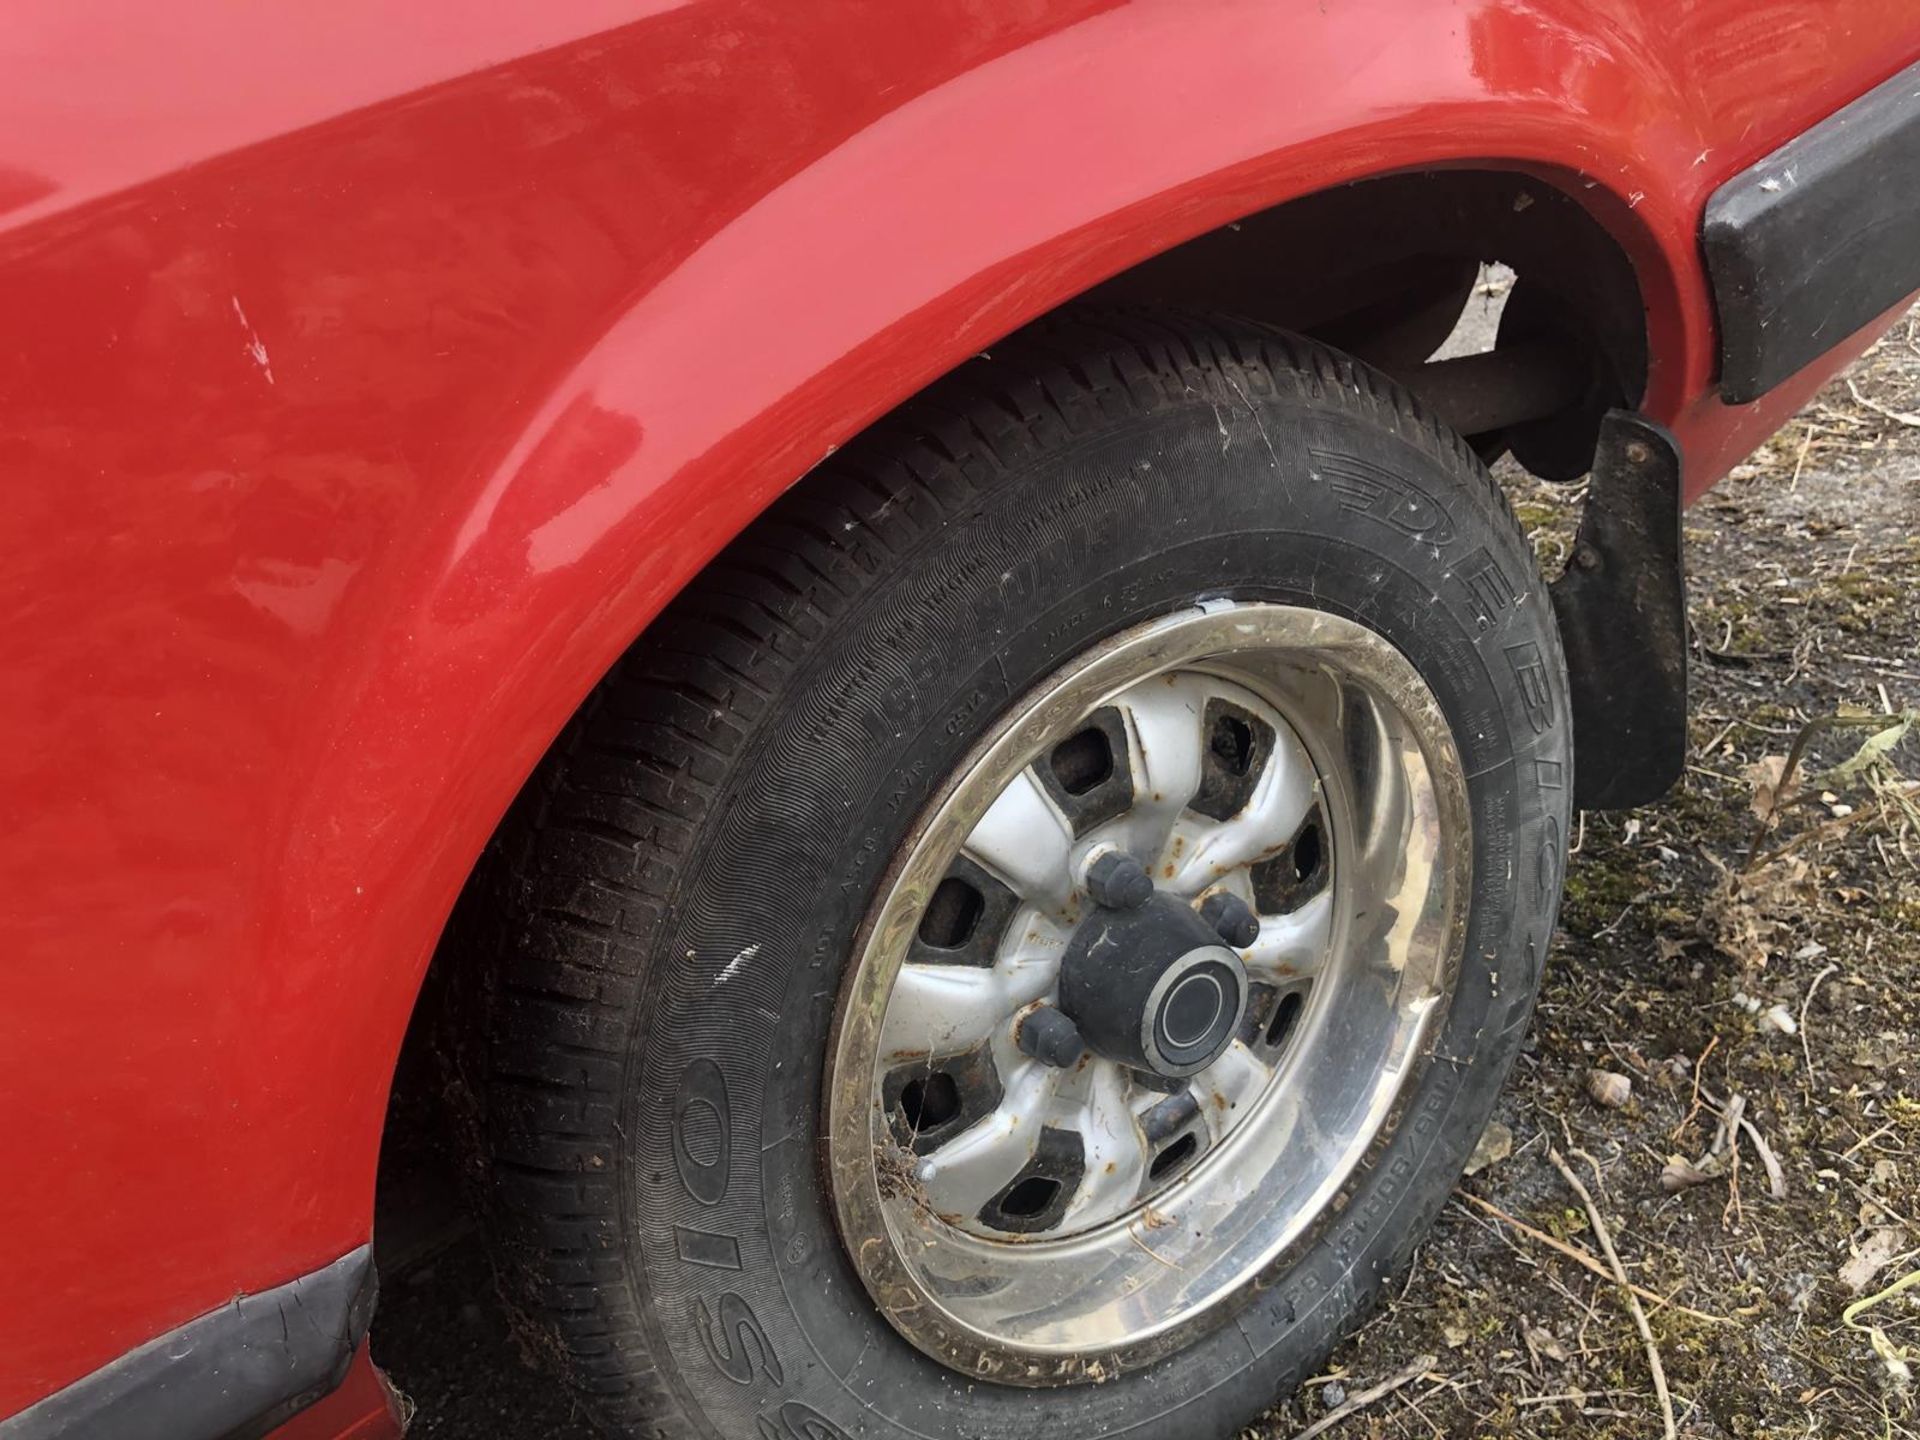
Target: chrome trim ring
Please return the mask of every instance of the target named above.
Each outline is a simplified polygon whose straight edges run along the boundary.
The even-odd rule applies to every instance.
[[[1103,1380],[1176,1350],[1227,1318],[1328,1214],[1372,1151],[1388,1137],[1450,999],[1463,941],[1472,866],[1465,776],[1439,704],[1409,661],[1372,630],[1324,611],[1212,600],[1120,634],[1076,659],[1026,697],[961,765],[908,841],[863,929],[841,999],[826,1082],[829,1178],[844,1244],[879,1309],[906,1339],[955,1370],[1008,1384],[1054,1385]],[[1100,919],[1082,881],[1090,855],[1117,846],[1145,865],[1159,893],[1199,905],[1225,891],[1258,914],[1259,935],[1237,953],[1252,992],[1233,1043],[1191,1080],[1149,1075],[1088,1051],[1069,1064],[1022,1051],[1021,1023],[1057,999],[1060,961],[1077,926]]]

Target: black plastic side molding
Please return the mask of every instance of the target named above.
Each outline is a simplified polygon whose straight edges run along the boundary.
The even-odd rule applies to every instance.
[[[6,1420],[0,1420],[0,1440],[255,1440],[334,1389],[344,1378],[356,1348],[367,1332],[376,1295],[370,1246],[362,1246],[328,1266],[268,1291],[247,1295],[152,1340]]]
[[[1665,793],[1683,773],[1687,744],[1685,584],[1681,548],[1681,454],[1669,431],[1635,412],[1615,410],[1602,423],[1585,509],[1565,572],[1549,587],[1568,665],[1574,736],[1574,804],[1581,809],[1618,809],[1650,802]]]
[[[1721,392],[1730,404],[1751,402],[1920,288],[1920,64],[1915,64],[1813,127],[1718,189],[1706,204],[1703,243],[1721,329]]]

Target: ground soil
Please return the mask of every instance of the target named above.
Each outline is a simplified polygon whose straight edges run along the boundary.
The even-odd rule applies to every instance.
[[[1680,1434],[1700,1438],[1920,1436],[1920,1410],[1899,1377],[1901,1346],[1920,1348],[1920,1287],[1876,1303],[1856,1323],[1882,1326],[1885,1357],[1841,1313],[1920,1267],[1920,789],[1920,727],[1881,762],[1840,778],[1819,778],[1857,753],[1873,726],[1855,721],[1815,731],[1798,768],[1806,782],[1764,823],[1755,796],[1811,720],[1920,708],[1920,314],[1919,310],[1689,514],[1692,752],[1683,785],[1663,803],[1623,815],[1586,814],[1577,830],[1561,923],[1535,1025],[1497,1116],[1513,1148],[1464,1181],[1394,1297],[1308,1387],[1247,1433],[1248,1440],[1283,1440],[1430,1354],[1417,1376],[1333,1424],[1334,1437],[1639,1437],[1663,1433],[1647,1355],[1619,1289],[1500,1216],[1598,1257],[1589,1214],[1547,1153],[1560,1152],[1593,1195],[1629,1278],[1657,1298],[1645,1303]],[[425,1166],[382,1199],[386,1281],[374,1351],[420,1406],[414,1435],[585,1440],[594,1432],[512,1345],[476,1238],[445,1205],[445,1186]],[[1742,1132],[1737,1167],[1675,1194],[1660,1184],[1670,1157],[1707,1158],[1721,1105],[1735,1096],[1783,1172],[1785,1199],[1772,1199],[1757,1147]],[[1513,475],[1510,493],[1551,571],[1564,559],[1579,495]],[[1589,1096],[1593,1069],[1627,1077],[1632,1098],[1612,1109]],[[430,1154],[431,1121],[410,1128]]]

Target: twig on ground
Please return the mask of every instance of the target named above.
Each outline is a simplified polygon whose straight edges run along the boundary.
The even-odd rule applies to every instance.
[[[1627,1276],[1603,1217],[1584,1184],[1556,1149],[1548,1147],[1548,1158],[1583,1204],[1596,1237],[1614,1273],[1615,1280],[1626,1293],[1628,1307],[1644,1345],[1653,1382],[1662,1413],[1665,1440],[1675,1440],[1678,1428],[1658,1346],[1653,1336],[1646,1313]]]
[[[1815,994],[1822,983],[1842,968],[1836,963],[1828,966],[1819,973],[1808,988],[1799,1011],[1799,1034],[1806,1066],[1807,1084],[1811,1086],[1815,1078],[1808,1034],[1808,1019],[1810,1007]]]
[[[1720,1112],[1715,1134],[1708,1152],[1710,1156],[1722,1153],[1737,1137],[1737,1126],[1744,1113],[1746,1102],[1743,1095],[1735,1093],[1721,1106],[1708,1095],[1709,1102],[1715,1104]]]
[[[1790,493],[1796,491],[1810,448],[1816,429],[1814,422],[1809,422],[1796,460],[1789,489]]]
[[[1691,1103],[1687,1113],[1671,1133],[1670,1140],[1678,1138],[1686,1129],[1700,1109],[1700,1091],[1701,1079],[1705,1063],[1719,1043],[1720,1038],[1717,1032],[1710,1040],[1700,1056],[1694,1063]]]
[[[1783,1167],[1753,1121],[1747,1116],[1745,1097],[1736,1093],[1724,1102],[1712,1090],[1703,1086],[1698,1092],[1706,1107],[1721,1117],[1712,1145],[1698,1163],[1679,1157],[1671,1158],[1661,1173],[1662,1187],[1671,1193],[1726,1177],[1730,1183],[1730,1208],[1738,1212],[1738,1133],[1745,1133],[1759,1157],[1768,1178],[1769,1194],[1776,1200],[1785,1200],[1787,1191]]]
[[[1858,1151],[1871,1145],[1873,1141],[1884,1135],[1891,1133],[1896,1127],[1892,1124],[1885,1124],[1858,1140],[1837,1156],[1841,1160],[1846,1160]]]
[[[1846,381],[1847,387],[1853,399],[1860,405],[1902,425],[1911,428],[1920,428],[1920,415],[1898,411],[1862,394],[1855,382],[1849,377]]]
[[[1635,1392],[1617,1389],[1591,1392],[1573,1391],[1515,1398],[1513,1403],[1517,1409],[1548,1404],[1575,1403],[1583,1406],[1594,1399],[1610,1399],[1630,1396]]]
[[[1744,1209],[1741,1198],[1739,1179],[1740,1160],[1736,1129],[1734,1133],[1734,1143],[1730,1145],[1724,1156],[1728,1164],[1729,1195],[1722,1213],[1722,1223],[1724,1229],[1731,1214],[1735,1228],[1744,1224]]]
[[[1400,1371],[1378,1384],[1356,1393],[1298,1434],[1294,1440],[1312,1440],[1358,1411],[1417,1379],[1435,1366],[1439,1358],[1434,1354],[1425,1354],[1417,1357]]]
[[[1774,1200],[1779,1201],[1787,1198],[1787,1187],[1783,1169],[1777,1157],[1750,1119],[1742,1115],[1738,1126],[1747,1136],[1754,1148],[1768,1177],[1769,1193]]]
[[[1739,1155],[1738,1146],[1739,1128],[1744,1116],[1746,1101],[1743,1095],[1734,1092],[1721,1108],[1720,1118],[1708,1157],[1724,1161],[1729,1182],[1728,1200],[1722,1215],[1723,1227],[1728,1215],[1732,1215],[1736,1225],[1745,1222],[1739,1187]]]
[[[1448,1440],[1446,1432],[1441,1426],[1428,1417],[1421,1407],[1422,1400],[1431,1397],[1440,1390],[1446,1388],[1448,1383],[1445,1377],[1430,1375],[1426,1377],[1433,1382],[1424,1393],[1407,1397],[1405,1401],[1405,1412],[1420,1420],[1432,1433],[1436,1440]]]
[[[1911,1219],[1897,1211],[1887,1202],[1875,1193],[1848,1176],[1842,1175],[1841,1179],[1864,1200],[1870,1203],[1879,1211],[1911,1232],[1920,1233],[1920,1228]]]
[[[1531,1226],[1492,1203],[1460,1189],[1456,1195],[1535,1242],[1542,1244],[1610,1283],[1623,1284],[1626,1289],[1660,1309],[1670,1309],[1708,1323],[1719,1325],[1733,1325],[1735,1321],[1681,1304],[1650,1289],[1622,1279],[1585,1249]]]
[[[1784,858],[1808,842],[1820,842],[1844,834],[1860,823],[1861,817],[1856,813],[1832,818],[1795,833],[1780,845],[1749,861],[1742,873],[1751,873],[1763,870],[1773,863]]]

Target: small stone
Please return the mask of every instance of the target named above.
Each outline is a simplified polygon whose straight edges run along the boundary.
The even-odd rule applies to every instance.
[[[1475,1175],[1509,1157],[1514,1149],[1514,1138],[1511,1129],[1500,1121],[1492,1121],[1483,1131],[1465,1167],[1465,1175]]]
[[[1322,1387],[1321,1397],[1328,1410],[1336,1409],[1345,1403],[1348,1397],[1345,1386],[1339,1380],[1332,1380]]]
[[[1595,1104],[1607,1109],[1620,1109],[1630,1101],[1632,1094],[1631,1080],[1626,1075],[1596,1068],[1588,1071],[1586,1082],[1587,1093]]]

